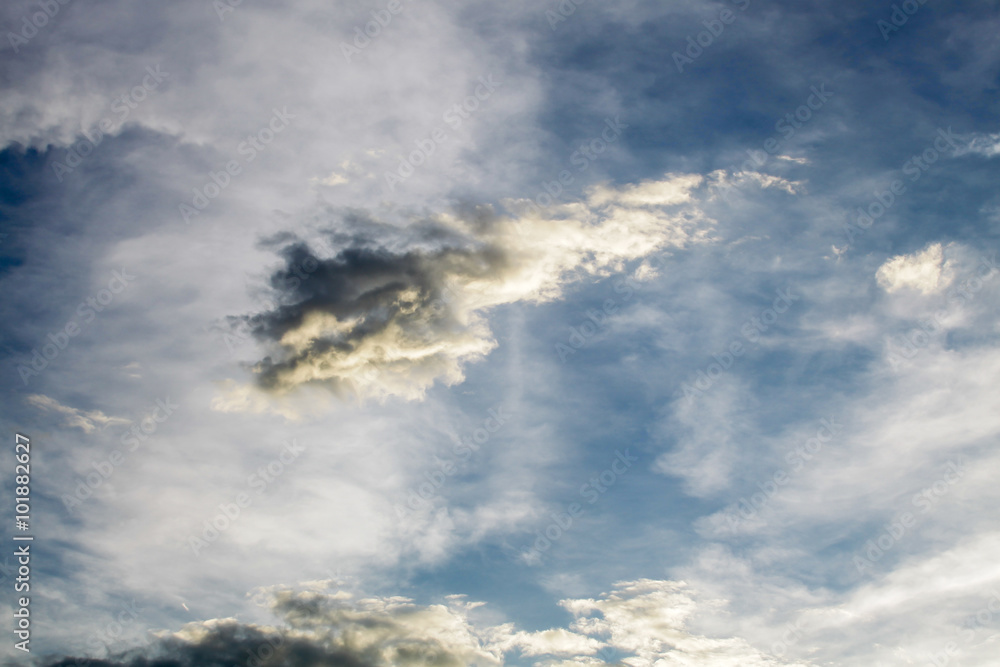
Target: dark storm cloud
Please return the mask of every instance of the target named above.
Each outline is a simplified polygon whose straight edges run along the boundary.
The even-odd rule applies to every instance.
[[[460,608],[446,608],[442,606],[419,607],[402,598],[353,600],[335,595],[282,591],[274,595],[273,610],[286,624],[281,628],[241,623],[233,619],[220,619],[190,624],[168,637],[161,637],[147,646],[99,659],[71,657],[52,657],[34,662],[37,667],[303,667],[317,666],[348,667],[385,667],[400,665],[416,667],[457,667],[501,664],[498,656],[484,647],[467,622]]]
[[[232,325],[248,328],[271,353],[255,366],[258,387],[278,393],[312,382],[365,395],[397,395],[417,399],[438,379],[452,385],[464,379],[462,364],[487,355],[496,345],[485,317],[490,308],[519,301],[540,302],[560,297],[564,286],[587,275],[604,275],[654,251],[704,238],[704,219],[691,193],[703,183],[701,176],[668,174],[665,178],[619,189],[607,186],[593,187],[586,200],[520,218],[497,216],[490,208],[466,206],[452,215],[440,215],[403,227],[390,226],[356,210],[343,215],[339,225],[308,240],[286,233],[267,238],[262,246],[275,250],[284,264],[268,277],[275,304],[266,312],[229,319]],[[246,409],[249,396],[245,387],[215,404],[221,410]]]
[[[350,380],[355,372],[378,372],[377,366],[434,365],[436,353],[430,348],[448,340],[468,323],[454,301],[454,285],[497,279],[506,265],[506,251],[494,241],[474,239],[436,222],[425,222],[403,231],[375,223],[367,228],[327,232],[325,239],[335,254],[325,257],[300,238],[287,235],[270,239],[266,245],[277,246],[285,265],[270,276],[269,283],[276,295],[277,307],[260,315],[242,318],[260,340],[281,345],[284,353],[280,359],[266,358],[257,365],[260,386],[270,389],[283,389],[290,383],[332,379],[336,385]],[[328,377],[316,370],[325,368],[340,369]]]
[[[35,663],[40,667],[273,667],[291,665],[306,667],[317,665],[336,667],[367,667],[381,664],[372,656],[356,655],[347,650],[322,645],[310,639],[290,637],[283,634],[241,624],[235,621],[224,621],[212,625],[211,629],[194,641],[172,638],[160,641],[145,652],[131,652],[103,659],[63,657]]]

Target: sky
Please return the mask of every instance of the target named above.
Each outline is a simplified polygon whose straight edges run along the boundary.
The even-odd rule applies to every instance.
[[[5,664],[45,667],[346,666],[708,667],[994,665],[1000,642],[1000,319],[1000,10],[998,1],[516,0],[274,0],[8,0],[0,10],[0,375],[5,548],[0,560],[0,613],[10,621],[0,653]],[[30,577],[18,586],[17,455],[23,437],[30,445]],[[20,609],[30,607],[30,634],[17,635]]]

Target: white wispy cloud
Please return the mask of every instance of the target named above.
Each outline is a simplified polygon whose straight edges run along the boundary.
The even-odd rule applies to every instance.
[[[130,424],[131,420],[119,417],[109,416],[98,410],[88,411],[63,405],[54,399],[45,395],[33,394],[25,398],[28,403],[42,410],[52,412],[63,416],[62,421],[63,425],[72,428],[79,428],[88,435],[109,426]]]

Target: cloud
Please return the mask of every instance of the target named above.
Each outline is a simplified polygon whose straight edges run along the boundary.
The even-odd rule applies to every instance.
[[[591,635],[606,636],[609,645],[634,656],[621,661],[632,667],[643,667],[696,664],[703,667],[741,666],[750,667],[769,665],[802,664],[781,662],[757,650],[742,638],[713,638],[692,634],[685,627],[699,605],[682,582],[643,579],[637,581],[620,583],[602,599],[567,600],[560,603],[578,619],[570,626],[576,631]]]
[[[745,627],[757,612],[765,629],[778,623],[775,613],[843,599],[856,587],[850,555],[938,474],[937,465],[960,447],[984,477],[995,476],[996,460],[973,455],[995,440],[996,284],[959,270],[951,286],[929,295],[912,285],[887,294],[875,274],[890,255],[919,253],[938,240],[995,252],[995,86],[998,68],[997,18],[983,4],[910,22],[888,42],[870,37],[887,8],[809,3],[727,3],[738,17],[681,78],[671,75],[671,55],[718,16],[697,3],[589,3],[553,27],[531,3],[411,3],[350,63],[339,49],[386,7],[379,3],[242,3],[222,19],[209,2],[179,2],[167,8],[119,1],[68,6],[20,52],[5,51],[0,140],[39,148],[6,152],[4,276],[9,301],[7,362],[14,365],[99,289],[105,268],[141,267],[140,282],[109,306],[26,392],[10,372],[7,393],[15,404],[30,393],[58,398],[83,410],[28,409],[22,432],[64,431],[50,441],[51,489],[72,489],[118,446],[110,433],[58,426],[71,417],[102,428],[86,409],[134,418],[160,396],[176,396],[186,412],[137,451],[74,517],[54,497],[34,508],[55,536],[49,594],[34,599],[39,654],[66,650],[90,628],[108,627],[123,595],[149,601],[150,615],[134,625],[175,628],[192,619],[241,617],[203,629],[223,642],[227,625],[255,641],[271,635],[248,627],[238,602],[249,587],[318,577],[321,566],[336,564],[385,590],[401,579],[424,600],[474,577],[532,623],[507,632],[519,663],[603,664],[624,657],[602,652],[609,637],[570,628],[535,580],[554,571],[580,582],[558,597],[590,597],[610,582],[664,569],[704,595],[707,582],[731,585],[711,596],[731,600],[710,632],[697,609],[683,621],[688,636],[661,661],[703,663],[690,636],[744,637],[767,651],[777,637]],[[627,302],[598,276],[617,268],[592,256],[619,239],[596,233],[615,219],[696,211],[716,167],[761,165],[718,181],[727,196],[701,203],[727,241],[674,252]],[[753,568],[713,559],[698,581],[677,570],[698,550],[727,536],[693,534],[689,522],[756,492],[826,417],[841,419],[855,431],[828,445],[765,507],[767,527],[742,533],[733,547]],[[611,447],[633,446],[648,458],[551,552],[555,566],[536,569],[486,559],[501,540],[516,541],[569,498]],[[895,594],[878,621],[803,641],[798,654],[826,664],[897,664],[899,657],[863,653],[920,636],[937,653],[950,639],[932,621],[918,626]],[[186,556],[184,539],[238,492],[276,443],[296,435],[317,454],[273,487],[199,560]],[[670,399],[787,283],[802,286],[804,300],[687,412]],[[946,553],[958,537],[996,525],[995,493],[966,481],[941,501],[954,504],[879,562],[883,573],[909,553]],[[511,403],[517,421],[458,468],[430,505],[397,527],[392,505],[438,470],[436,458],[478,425],[486,408]],[[985,133],[963,159],[936,159],[867,233],[844,246],[843,222],[885,189],[949,127]],[[392,211],[444,211],[454,199],[482,202],[539,195],[566,168],[565,201],[580,197],[589,183],[614,179],[576,203],[521,217],[469,210],[401,229]],[[297,118],[188,226],[177,208],[241,155],[237,147],[284,105]],[[619,313],[565,365],[552,348],[610,295]],[[452,381],[464,382],[419,404],[331,404],[328,388],[408,397]],[[493,73],[504,85],[455,129],[442,116],[474,95],[479,78]],[[264,270],[281,278],[276,307],[253,305],[241,276]],[[390,194],[385,180],[441,127],[448,138]],[[314,287],[320,268],[363,295],[377,279],[356,270],[364,259],[384,273],[371,301]],[[288,662],[350,662],[310,630],[300,630],[304,644]],[[620,113],[629,126],[614,145],[576,170],[607,117]],[[123,118],[116,103],[158,65],[171,76]],[[242,320],[259,334],[231,347],[211,324],[226,315],[267,311]],[[316,234],[295,213],[323,201],[372,214],[321,215],[331,230]],[[805,124],[784,122],[826,81],[837,96]],[[103,119],[115,122],[78,168],[58,181],[52,168],[85,151]],[[191,638],[184,662],[241,662]],[[12,30],[39,7],[24,0],[5,7]],[[943,562],[935,575],[978,571],[985,559]],[[664,171],[705,173],[703,184],[664,183]],[[208,413],[217,381],[237,378],[215,407],[240,414]],[[315,271],[287,259],[298,244],[317,262]],[[317,418],[290,425],[272,416],[300,414],[321,405]],[[260,385],[232,373],[239,362],[257,365]],[[582,247],[562,248],[562,226],[586,238]],[[625,248],[618,256],[633,270],[644,249]],[[880,636],[889,617],[911,635]],[[754,160],[772,138],[771,161]],[[263,254],[252,243],[273,238]]]
[[[624,269],[625,263],[665,249],[706,240],[709,222],[691,196],[702,181],[700,176],[667,174],[663,179],[617,189],[605,186],[593,188],[585,200],[515,217],[496,214],[491,207],[478,207],[431,217],[402,228],[356,213],[347,213],[337,227],[323,231],[313,243],[292,234],[270,239],[285,264],[269,278],[278,306],[261,314],[233,319],[248,326],[272,353],[255,366],[259,388],[278,394],[309,384],[321,384],[340,392],[351,391],[365,397],[394,395],[418,400],[437,380],[451,386],[464,380],[464,364],[485,357],[496,345],[486,316],[491,308],[516,302],[539,303],[558,299],[568,285],[585,277],[606,276]],[[220,410],[242,410],[254,404],[243,388],[239,397],[221,398],[215,405]],[[323,245],[336,250],[324,253]]]
[[[508,646],[519,649],[523,656],[562,655],[577,656],[584,655],[589,656],[595,654],[604,644],[593,638],[560,628],[532,633],[519,632],[512,636]]]
[[[312,178],[310,182],[330,187],[334,187],[345,184],[360,178],[370,178],[374,176],[362,166],[348,159],[343,161],[339,164],[338,169],[332,171],[324,178]],[[370,150],[366,152],[366,158],[378,157],[381,153]]]
[[[130,420],[117,417],[110,417],[99,411],[85,411],[60,404],[57,400],[44,395],[34,394],[26,398],[28,403],[45,411],[49,411],[64,415],[63,425],[72,428],[79,428],[89,434],[112,425],[121,424],[130,424]]]
[[[748,185],[755,185],[761,189],[769,189],[773,188],[782,190],[792,195],[799,194],[804,191],[804,183],[800,181],[790,181],[782,177],[751,170],[736,171],[731,173],[721,169],[710,173],[710,179],[712,183],[713,194]],[[803,163],[801,159],[782,157],[788,160],[799,164]]]
[[[917,290],[925,294],[932,294],[944,290],[951,282],[953,278],[950,264],[944,260],[944,251],[941,243],[933,243],[921,252],[893,257],[884,263],[878,270],[876,275],[879,285],[891,293],[907,288]]]
[[[637,185],[626,186],[618,189],[606,186],[596,186],[590,191],[589,203],[593,205],[600,205],[612,202],[632,206],[652,206],[678,204],[691,202],[691,190],[702,182],[702,176],[690,174],[660,181],[645,181]]]
[[[515,631],[513,624],[481,625],[471,615],[482,603],[464,601],[463,596],[449,596],[446,604],[417,605],[407,598],[394,596],[357,598],[343,590],[333,593],[284,589],[272,590],[271,608],[283,623],[279,626],[248,624],[230,618],[188,624],[175,633],[163,633],[148,647],[89,663],[103,667],[147,667],[152,664],[169,664],[184,667],[211,664],[259,667],[330,665],[350,667],[426,666],[445,667],[501,666],[511,654],[549,659],[535,664],[624,664],[635,667],[697,664],[704,667],[742,666],[755,667],[801,664],[781,662],[765,655],[740,638],[715,639],[690,633],[685,625],[699,605],[683,583],[653,580],[616,583],[612,592],[597,599],[571,599],[560,603],[576,617],[570,628],[554,628],[537,632]],[[41,663],[44,667],[66,667],[77,664],[75,658],[63,658]]]
[[[968,145],[960,150],[958,154],[975,154],[987,157],[995,157],[1000,155],[1000,133],[993,133],[989,134],[977,133],[970,136]]]
[[[677,439],[677,445],[671,451],[658,456],[652,468],[658,472],[684,479],[686,491],[694,496],[703,497],[724,491],[730,487],[734,470],[737,466],[739,446],[746,444],[746,434],[749,429],[751,407],[745,397],[745,387],[728,379],[722,381],[707,395],[695,400],[680,399],[673,406],[673,418],[669,421],[670,431]]]

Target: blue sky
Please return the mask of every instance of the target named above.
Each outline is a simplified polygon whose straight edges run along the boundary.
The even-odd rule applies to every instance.
[[[3,430],[32,437],[33,559],[31,655],[4,643],[4,658],[15,664],[174,664],[655,666],[992,664],[1000,631],[998,379],[1000,75],[998,2],[547,2],[357,1],[102,3],[5,3],[0,115],[0,246]],[[4,562],[3,614],[14,613],[12,573]],[[13,456],[3,463],[13,499]]]

